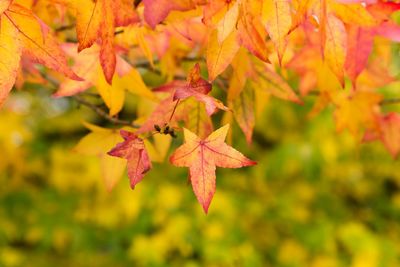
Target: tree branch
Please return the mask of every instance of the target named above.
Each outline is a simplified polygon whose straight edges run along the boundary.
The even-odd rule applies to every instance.
[[[59,27],[55,29],[55,32],[63,32],[61,31],[69,30],[75,28],[76,25],[74,24],[70,24],[68,25],[64,25]]]
[[[115,117],[110,116],[108,113],[99,107],[88,101],[78,95],[73,95],[75,96],[70,96],[74,99],[80,104],[85,106],[92,110],[97,114],[108,121],[119,125],[129,126],[134,128],[138,128],[141,126],[132,122],[124,120],[119,119]]]
[[[385,99],[380,102],[381,107],[382,106],[387,105],[397,104],[400,104],[400,98],[394,98],[392,99]]]

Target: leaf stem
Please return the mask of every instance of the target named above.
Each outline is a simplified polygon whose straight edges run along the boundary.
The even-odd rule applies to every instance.
[[[178,105],[180,101],[180,99],[178,99],[171,114],[170,119],[169,117],[169,121],[170,123],[172,119]]]

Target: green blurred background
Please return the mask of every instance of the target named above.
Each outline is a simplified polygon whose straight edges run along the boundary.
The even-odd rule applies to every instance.
[[[204,214],[187,182],[187,169],[174,167],[166,162],[155,165],[133,192],[125,175],[112,192],[107,192],[101,178],[99,159],[73,153],[72,149],[88,131],[82,125],[82,120],[102,124],[93,113],[67,99],[52,99],[46,89],[34,88],[13,94],[0,114],[0,266],[59,266],[273,266],[292,267],[301,266],[322,267],[341,266],[364,267],[400,266],[400,161],[392,159],[380,143],[360,144],[347,133],[336,134],[331,107],[310,120],[308,114],[312,107],[313,97],[302,106],[271,99],[257,122],[253,142],[249,147],[237,126],[233,127],[233,146],[260,164],[249,169],[217,169],[217,190],[208,215]],[[174,148],[182,142],[180,138],[173,143]]]

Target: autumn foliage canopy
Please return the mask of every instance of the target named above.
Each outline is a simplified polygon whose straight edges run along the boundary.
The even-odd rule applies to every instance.
[[[394,103],[378,89],[397,80],[392,67],[399,55],[393,55],[390,44],[400,41],[400,26],[397,21],[400,2],[373,0],[156,0],[0,0],[0,105],[7,105],[6,99],[13,88],[20,89],[27,83],[43,84],[54,90],[53,97],[71,97],[80,105],[88,107],[110,124],[105,128],[84,121],[84,125],[92,131],[80,141],[74,149],[80,153],[98,156],[101,160],[103,175],[107,187],[110,191],[126,169],[133,189],[152,168],[152,162],[161,162],[168,151],[173,138],[183,137],[183,144],[170,154],[169,161],[175,166],[188,168],[189,178],[198,200],[206,213],[215,192],[216,168],[239,168],[257,164],[233,148],[235,141],[229,133],[230,125],[237,124],[250,145],[258,111],[272,96],[301,106],[305,99],[313,99],[314,107],[310,112],[311,118],[328,106],[333,106],[337,131],[348,130],[360,142],[380,140],[394,158],[400,151],[400,113],[384,112],[381,106]],[[126,93],[135,95],[138,99],[134,114],[124,114]]]

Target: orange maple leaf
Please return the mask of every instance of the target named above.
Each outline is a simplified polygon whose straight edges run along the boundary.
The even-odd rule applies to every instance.
[[[206,214],[216,189],[216,178],[215,174],[216,166],[226,168],[241,168],[241,167],[254,165],[257,163],[247,158],[241,153],[228,145],[224,141],[229,129],[229,124],[227,124],[212,133],[205,139],[201,139],[193,133],[185,128],[184,129],[184,133],[185,143],[181,146],[171,155],[170,162],[174,165],[180,167],[189,167],[190,178],[195,195],[196,195]]]
[[[151,169],[152,165],[144,144],[143,140],[133,133],[125,130],[121,130],[120,133],[124,140],[124,141],[116,145],[112,150],[108,152],[108,155],[127,159],[127,168],[128,176],[130,179],[131,188],[134,189],[135,185],[141,181],[146,173]]]
[[[380,139],[388,151],[389,151],[393,158],[397,158],[400,151],[400,114],[392,112],[391,113],[379,117],[379,129],[375,130],[367,131],[364,136],[363,141],[372,141]]]
[[[66,57],[58,45],[57,41],[51,34],[49,28],[32,13],[32,11],[22,6],[11,1],[3,1],[0,5],[0,19],[1,23],[0,36],[0,106],[8,95],[8,94],[15,82],[20,64],[20,60],[22,55],[34,62],[42,64],[61,73],[74,80],[82,80],[68,67]]]
[[[73,6],[76,11],[76,29],[79,46],[78,47],[78,52],[90,47],[94,44],[97,39],[101,39],[101,47],[99,56],[104,75],[108,83],[112,84],[112,78],[114,74],[116,65],[116,59],[114,45],[114,33],[115,27],[122,26],[126,26],[133,23],[139,22],[139,18],[129,1],[123,0],[112,1],[110,0],[101,0],[95,1],[87,0],[83,1],[71,0]]]
[[[193,1],[179,0],[144,0],[144,17],[147,23],[153,28],[167,17],[170,12],[175,10],[178,11],[186,11],[195,8]]]

